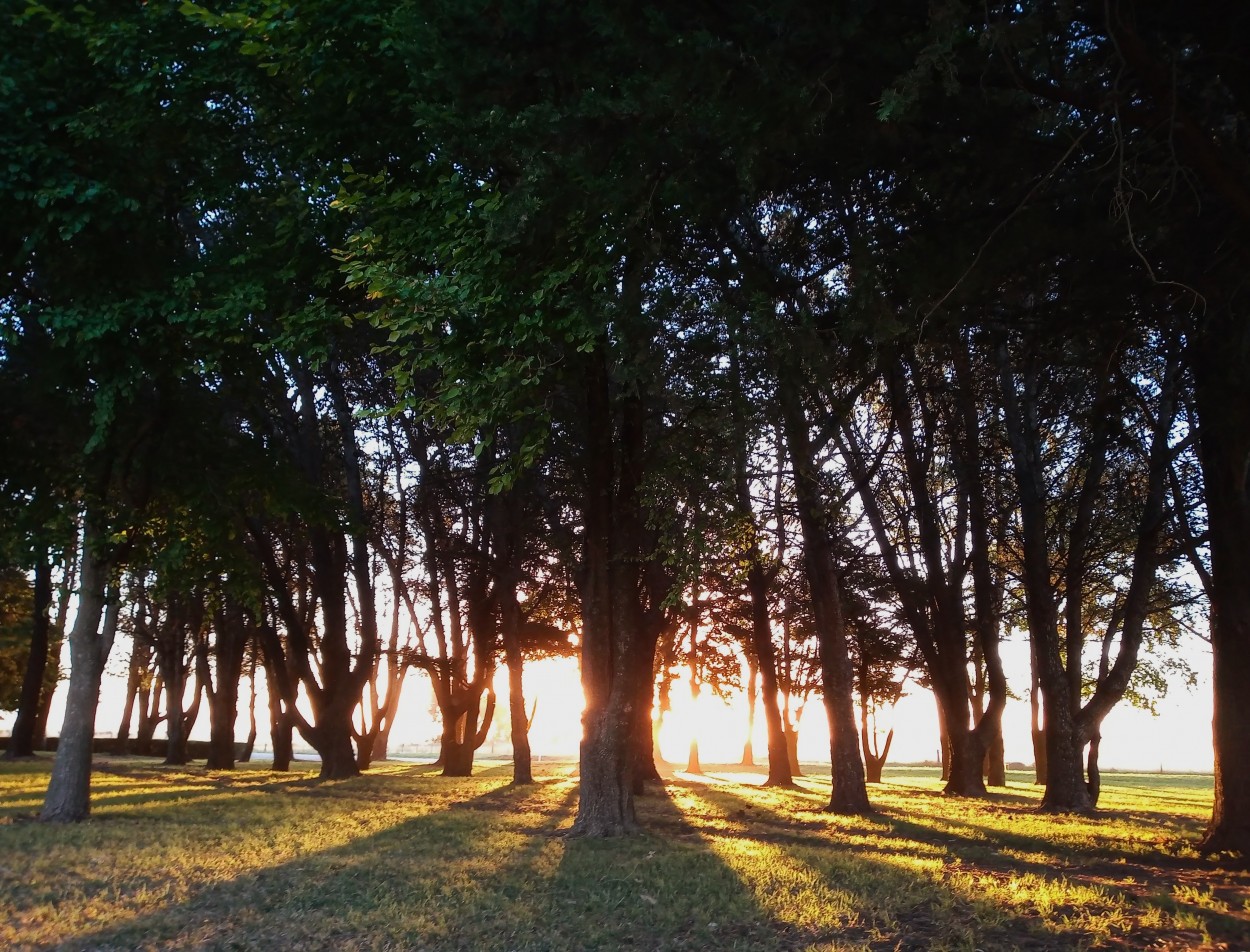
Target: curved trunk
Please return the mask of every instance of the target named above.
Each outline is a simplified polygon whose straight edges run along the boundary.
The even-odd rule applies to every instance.
[[[256,669],[254,653],[249,672],[249,703],[248,707],[249,721],[249,729],[242,753],[239,758],[240,762],[247,763],[251,761],[258,733],[258,725],[256,713],[256,692],[255,677]]]

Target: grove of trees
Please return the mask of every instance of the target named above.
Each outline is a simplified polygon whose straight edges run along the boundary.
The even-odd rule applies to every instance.
[[[408,671],[428,674],[442,722],[440,762],[448,775],[468,775],[498,706],[509,714],[517,784],[530,782],[526,661],[577,652],[585,698],[576,835],[610,837],[636,828],[634,798],[656,777],[654,733],[680,669],[697,691],[746,688],[767,729],[768,784],[794,782],[796,705],[818,698],[830,723],[831,811],[865,812],[884,757],[868,723],[898,697],[904,675],[935,693],[949,794],[980,798],[1004,782],[1002,714],[1010,692],[1031,696],[1043,810],[1092,811],[1098,802],[1100,727],[1110,710],[1158,691],[1169,648],[1208,629],[1214,665],[1215,808],[1203,849],[1250,854],[1250,336],[1243,283],[1250,270],[1250,10],[1238,4],[870,2],[683,5],[505,3],[483,0],[78,4],[49,0],[4,10],[0,74],[0,685],[17,718],[7,757],[40,747],[63,642],[69,645],[67,704],[42,819],[85,818],[101,676],[109,657],[130,659],[123,741],[145,747],[163,722],[168,763],[181,763],[197,717],[211,726],[210,768],[232,769],[247,680],[265,682],[275,770],[288,767],[296,733],[320,755],[322,778],[348,778],[385,755]],[[1008,684],[999,646],[1021,632],[1031,643],[1032,684]],[[498,667],[507,668],[508,699],[494,697]]]

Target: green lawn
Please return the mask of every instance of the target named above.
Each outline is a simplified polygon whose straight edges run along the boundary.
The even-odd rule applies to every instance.
[[[828,795],[827,778],[805,777],[796,792],[759,789],[761,774],[730,767],[696,778],[680,774],[639,802],[648,835],[604,843],[563,838],[577,804],[571,765],[553,766],[534,788],[510,789],[508,766],[484,765],[473,780],[443,779],[428,767],[390,763],[356,780],[318,784],[306,770],[280,776],[254,766],[232,774],[157,767],[149,761],[113,758],[98,761],[91,822],[67,828],[34,823],[51,761],[0,766],[0,947],[31,949],[777,949],[1250,949],[1250,874],[1197,858],[1192,847],[1210,811],[1210,777],[1119,774],[1104,777],[1103,811],[1096,818],[1044,817],[1033,812],[1039,795],[1025,774],[1012,774],[1009,790],[981,803],[945,799],[932,769],[896,768],[870,793],[880,813],[868,818],[839,818],[819,812]]]

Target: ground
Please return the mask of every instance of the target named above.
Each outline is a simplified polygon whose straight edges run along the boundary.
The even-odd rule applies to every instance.
[[[535,787],[510,788],[508,766],[482,764],[472,780],[442,778],[430,767],[389,762],[352,781],[316,782],[311,764],[284,776],[255,765],[233,773],[155,766],[150,760],[100,759],[93,789],[93,820],[60,828],[34,822],[51,762],[0,765],[0,947],[24,949],[349,949],[526,950],[620,949],[873,950],[1250,949],[1250,875],[1243,867],[1197,857],[1194,848],[1211,805],[1211,777],[1167,775],[1107,775],[1101,812],[1095,817],[1048,817],[1035,812],[1040,793],[1026,774],[1012,774],[1009,789],[982,803],[943,798],[934,770],[897,768],[870,792],[878,813],[861,819],[827,815],[828,779],[808,775],[794,791],[764,790],[762,773],[729,766],[697,777],[679,773],[638,802],[646,835],[608,842],[565,838],[577,805],[573,765],[548,765]]]

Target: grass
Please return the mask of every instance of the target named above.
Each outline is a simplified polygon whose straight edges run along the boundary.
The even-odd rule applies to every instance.
[[[731,950],[1250,949],[1250,874],[1201,860],[1192,849],[1211,808],[1209,776],[1105,775],[1102,812],[1096,817],[1045,817],[1034,812],[1039,794],[1024,774],[1012,774],[1009,788],[985,803],[945,799],[933,770],[898,768],[870,792],[879,812],[863,819],[827,815],[828,778],[805,777],[795,791],[764,790],[760,773],[730,767],[697,777],[677,774],[638,804],[647,835],[612,842],[563,838],[577,806],[572,765],[553,766],[535,787],[511,789],[508,766],[483,765],[472,780],[441,778],[429,767],[389,762],[351,781],[317,783],[306,769],[281,776],[254,766],[231,774],[112,757],[98,760],[91,822],[64,828],[34,823],[51,761],[0,766],[0,947],[25,949],[417,949],[445,950],[720,949]]]

